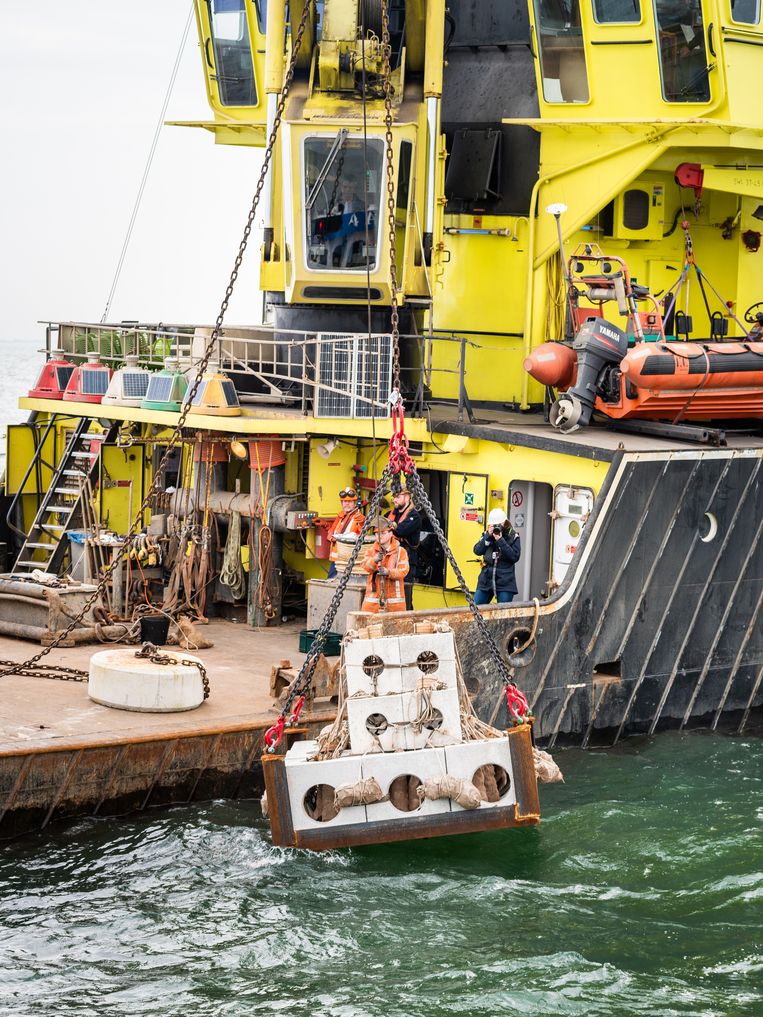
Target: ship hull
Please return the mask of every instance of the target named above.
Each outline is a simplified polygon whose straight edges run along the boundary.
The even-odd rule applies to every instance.
[[[763,703],[763,522],[761,518],[761,453],[759,449],[616,454],[568,575],[554,596],[538,605],[483,608],[497,642],[515,668],[515,680],[533,706],[536,739],[552,744],[561,738],[584,744],[611,743],[624,735],[693,725],[745,727]],[[487,649],[476,639],[468,610],[447,613],[456,630],[462,664],[480,716],[500,725],[509,723],[499,683],[491,677]],[[524,643],[534,635],[526,650],[513,656],[508,650]]]

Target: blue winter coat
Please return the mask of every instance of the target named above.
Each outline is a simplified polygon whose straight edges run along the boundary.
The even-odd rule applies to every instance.
[[[515,565],[521,554],[520,538],[512,528],[496,541],[492,539],[492,535],[486,532],[474,546],[474,553],[483,557],[483,565],[477,583],[477,589],[495,595],[500,592],[518,593],[515,575]]]

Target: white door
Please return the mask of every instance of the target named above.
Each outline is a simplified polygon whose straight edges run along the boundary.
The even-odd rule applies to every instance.
[[[593,490],[564,485],[559,485],[554,492],[554,507],[552,515],[552,556],[551,585],[552,591],[562,583],[575,553],[583,531],[592,510],[594,501]]]

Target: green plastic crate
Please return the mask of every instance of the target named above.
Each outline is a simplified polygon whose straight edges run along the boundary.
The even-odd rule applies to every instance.
[[[341,642],[342,638],[341,634],[330,632],[327,637],[324,649],[325,656],[338,656],[341,651]],[[300,631],[299,636],[299,651],[302,653],[307,653],[312,645],[319,630],[309,630],[305,629]]]

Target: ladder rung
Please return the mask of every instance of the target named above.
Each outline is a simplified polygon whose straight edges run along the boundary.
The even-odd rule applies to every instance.
[[[80,493],[79,489],[76,489],[61,487],[54,488],[54,493],[58,493],[74,497],[79,497]]]
[[[67,528],[61,524],[43,523],[45,524],[35,524],[30,530],[30,536],[33,534],[43,534],[49,530],[58,530],[62,531]]]
[[[48,543],[42,543],[38,542],[26,541],[24,546],[28,548],[33,548],[44,549],[51,552],[55,549],[55,545]]]
[[[21,560],[16,562],[16,566],[28,566],[32,568],[40,568],[46,564],[45,562],[36,561],[28,560]]]
[[[71,452],[71,458],[86,458],[91,459],[96,458],[98,454],[97,452],[83,451],[75,451]]]
[[[45,507],[44,511],[49,513],[51,512],[71,514],[74,508],[74,505],[59,506],[55,505],[51,505]]]
[[[65,469],[61,471],[62,475],[67,476],[73,476],[85,478],[86,474],[82,470],[76,469]]]

